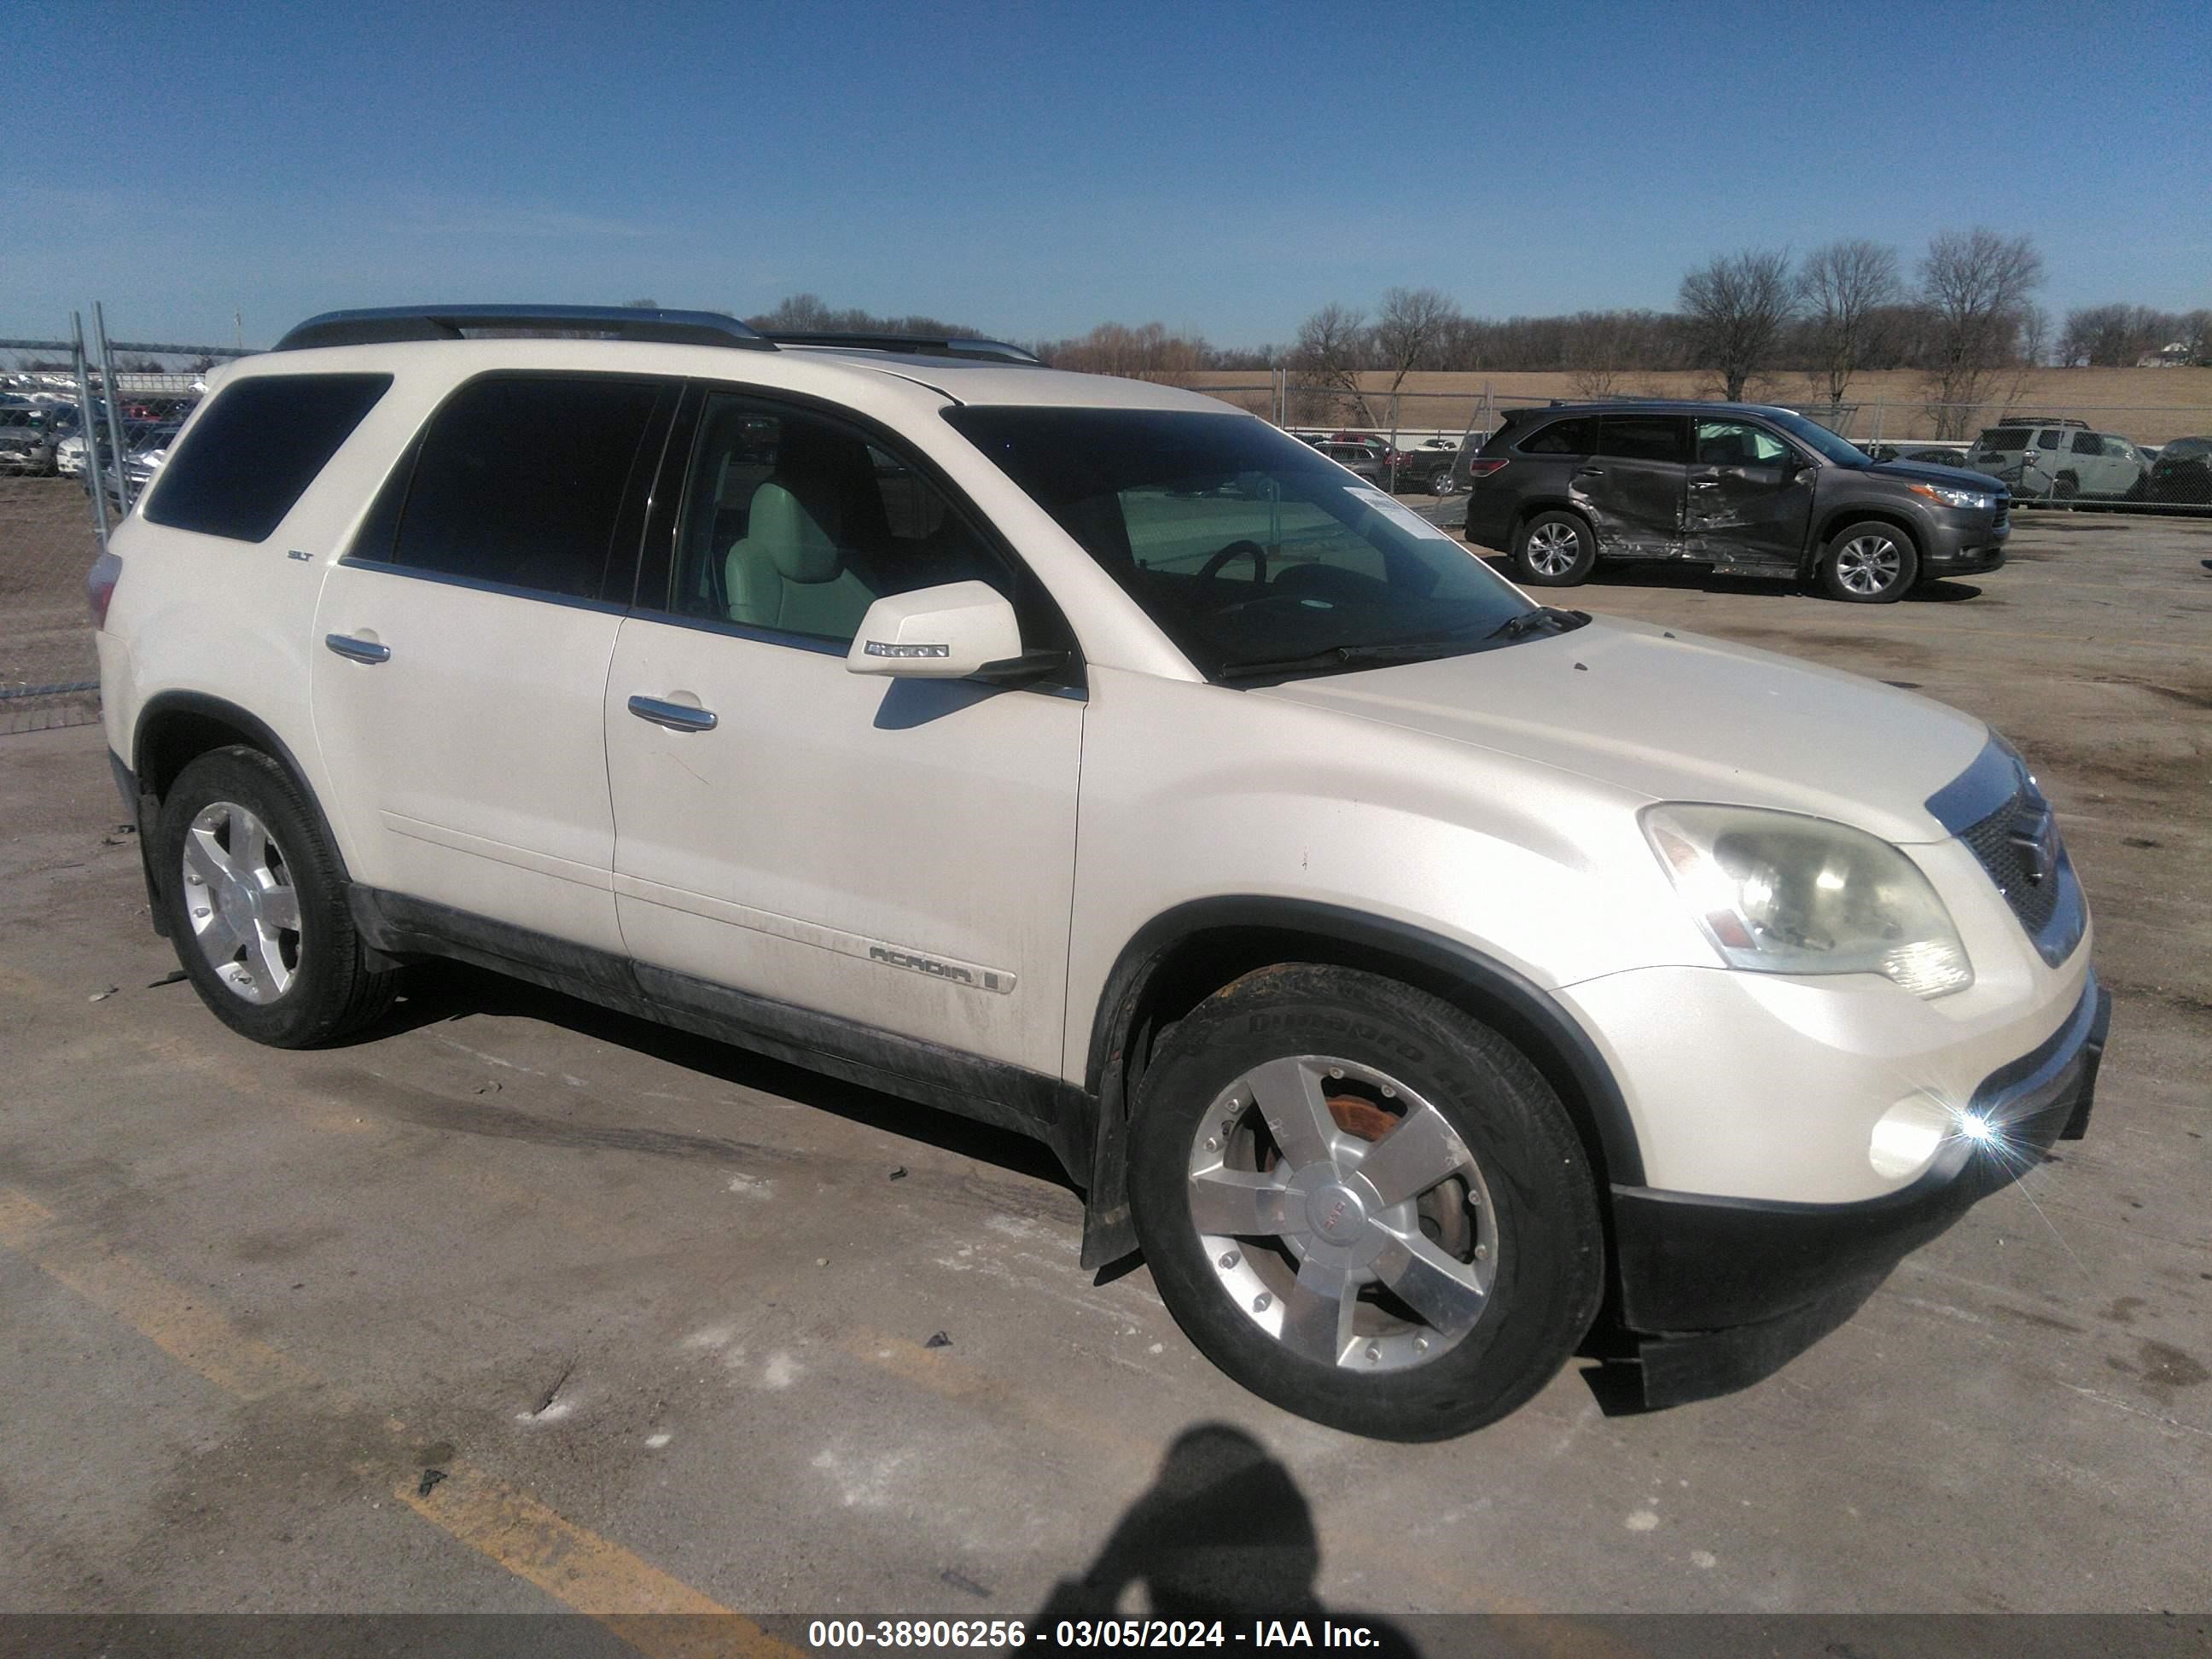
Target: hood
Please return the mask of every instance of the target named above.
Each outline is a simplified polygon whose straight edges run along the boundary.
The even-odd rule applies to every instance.
[[[1643,623],[1601,618],[1574,631],[1465,655],[1291,682],[1252,691],[1574,772],[1653,799],[1723,802],[1797,811],[1846,822],[1895,843],[1941,841],[1949,834],[1927,811],[1926,800],[1972,764],[1990,737],[1984,722],[1933,701],[1799,659]]]
[[[1965,468],[1917,462],[1896,461],[1875,464],[1861,471],[1887,477],[1893,477],[1910,483],[1937,483],[1954,489],[1968,489],[1996,493],[2003,489],[2003,481],[1990,474]]]

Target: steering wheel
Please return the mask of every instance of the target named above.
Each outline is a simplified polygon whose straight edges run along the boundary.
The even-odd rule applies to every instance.
[[[1198,580],[1209,582],[1217,580],[1222,568],[1231,560],[1241,556],[1249,556],[1255,566],[1255,584],[1264,586],[1266,583],[1267,556],[1266,550],[1261,544],[1249,538],[1241,538],[1227,544],[1209,557],[1198,573]]]

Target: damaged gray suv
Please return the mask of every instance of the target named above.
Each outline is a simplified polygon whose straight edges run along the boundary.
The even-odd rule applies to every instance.
[[[2001,480],[1959,468],[1908,462],[1878,462],[1829,430],[1789,410],[1743,404],[1641,402],[1513,410],[1470,464],[1467,540],[1510,555],[1523,585],[1560,587],[1586,581],[1600,558],[1694,561],[1726,574],[1815,582],[1832,599],[1863,604],[1897,601],[1922,580],[1990,572],[2002,566],[2010,501]]]

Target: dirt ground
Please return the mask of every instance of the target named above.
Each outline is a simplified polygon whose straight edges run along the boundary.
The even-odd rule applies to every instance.
[[[1457,1443],[1412,1449],[1353,1441],[1260,1405],[1214,1372],[1177,1334],[1140,1270],[1102,1281],[1076,1267],[1080,1201],[1035,1148],[938,1115],[471,971],[423,972],[390,1024],[349,1047],[279,1054],[230,1036],[170,975],[94,726],[0,737],[0,1609],[1031,1613],[1104,1555],[1158,1587],[1199,1562],[1344,1611],[2185,1611],[2205,1607],[2204,1539],[2212,1536],[2212,524],[2027,517],[2006,570],[1878,610],[1686,573],[1614,572],[1562,600],[1797,653],[1912,688],[1990,718],[2022,746],[2052,793],[2096,913],[2098,966],[2117,998],[2092,1133],[1908,1261],[1855,1319],[1774,1377],[1740,1395],[1647,1416],[1608,1417],[1572,1370],[1511,1419]],[[1146,1492],[1245,1459],[1265,1496],[1170,1540],[1147,1528]],[[1602,1634],[1543,1651],[1646,1650]]]

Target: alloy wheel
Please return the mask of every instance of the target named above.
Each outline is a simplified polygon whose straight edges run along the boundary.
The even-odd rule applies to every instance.
[[[1187,1182],[1190,1218],[1224,1291],[1267,1336],[1309,1360],[1345,1370],[1380,1371],[1419,1366],[1450,1350],[1473,1330],[1487,1309],[1500,1250],[1495,1212],[1475,1158],[1437,1107],[1387,1073],[1348,1060],[1304,1054],[1271,1060],[1244,1073],[1218,1097],[1193,1138]]]
[[[1580,555],[1579,537],[1571,526],[1557,520],[1538,526],[1527,538],[1526,552],[1530,568],[1545,576],[1560,576],[1571,570]]]
[[[265,1005],[283,995],[299,975],[302,957],[300,907],[289,863],[262,820],[234,801],[215,801],[197,814],[185,836],[181,869],[186,914],[200,951],[228,988],[249,1004]]]
[[[1835,568],[1838,583],[1851,592],[1869,597],[1885,592],[1899,580],[1902,568],[1902,554],[1895,542],[1885,536],[1862,536],[1850,541],[1837,553]]]

